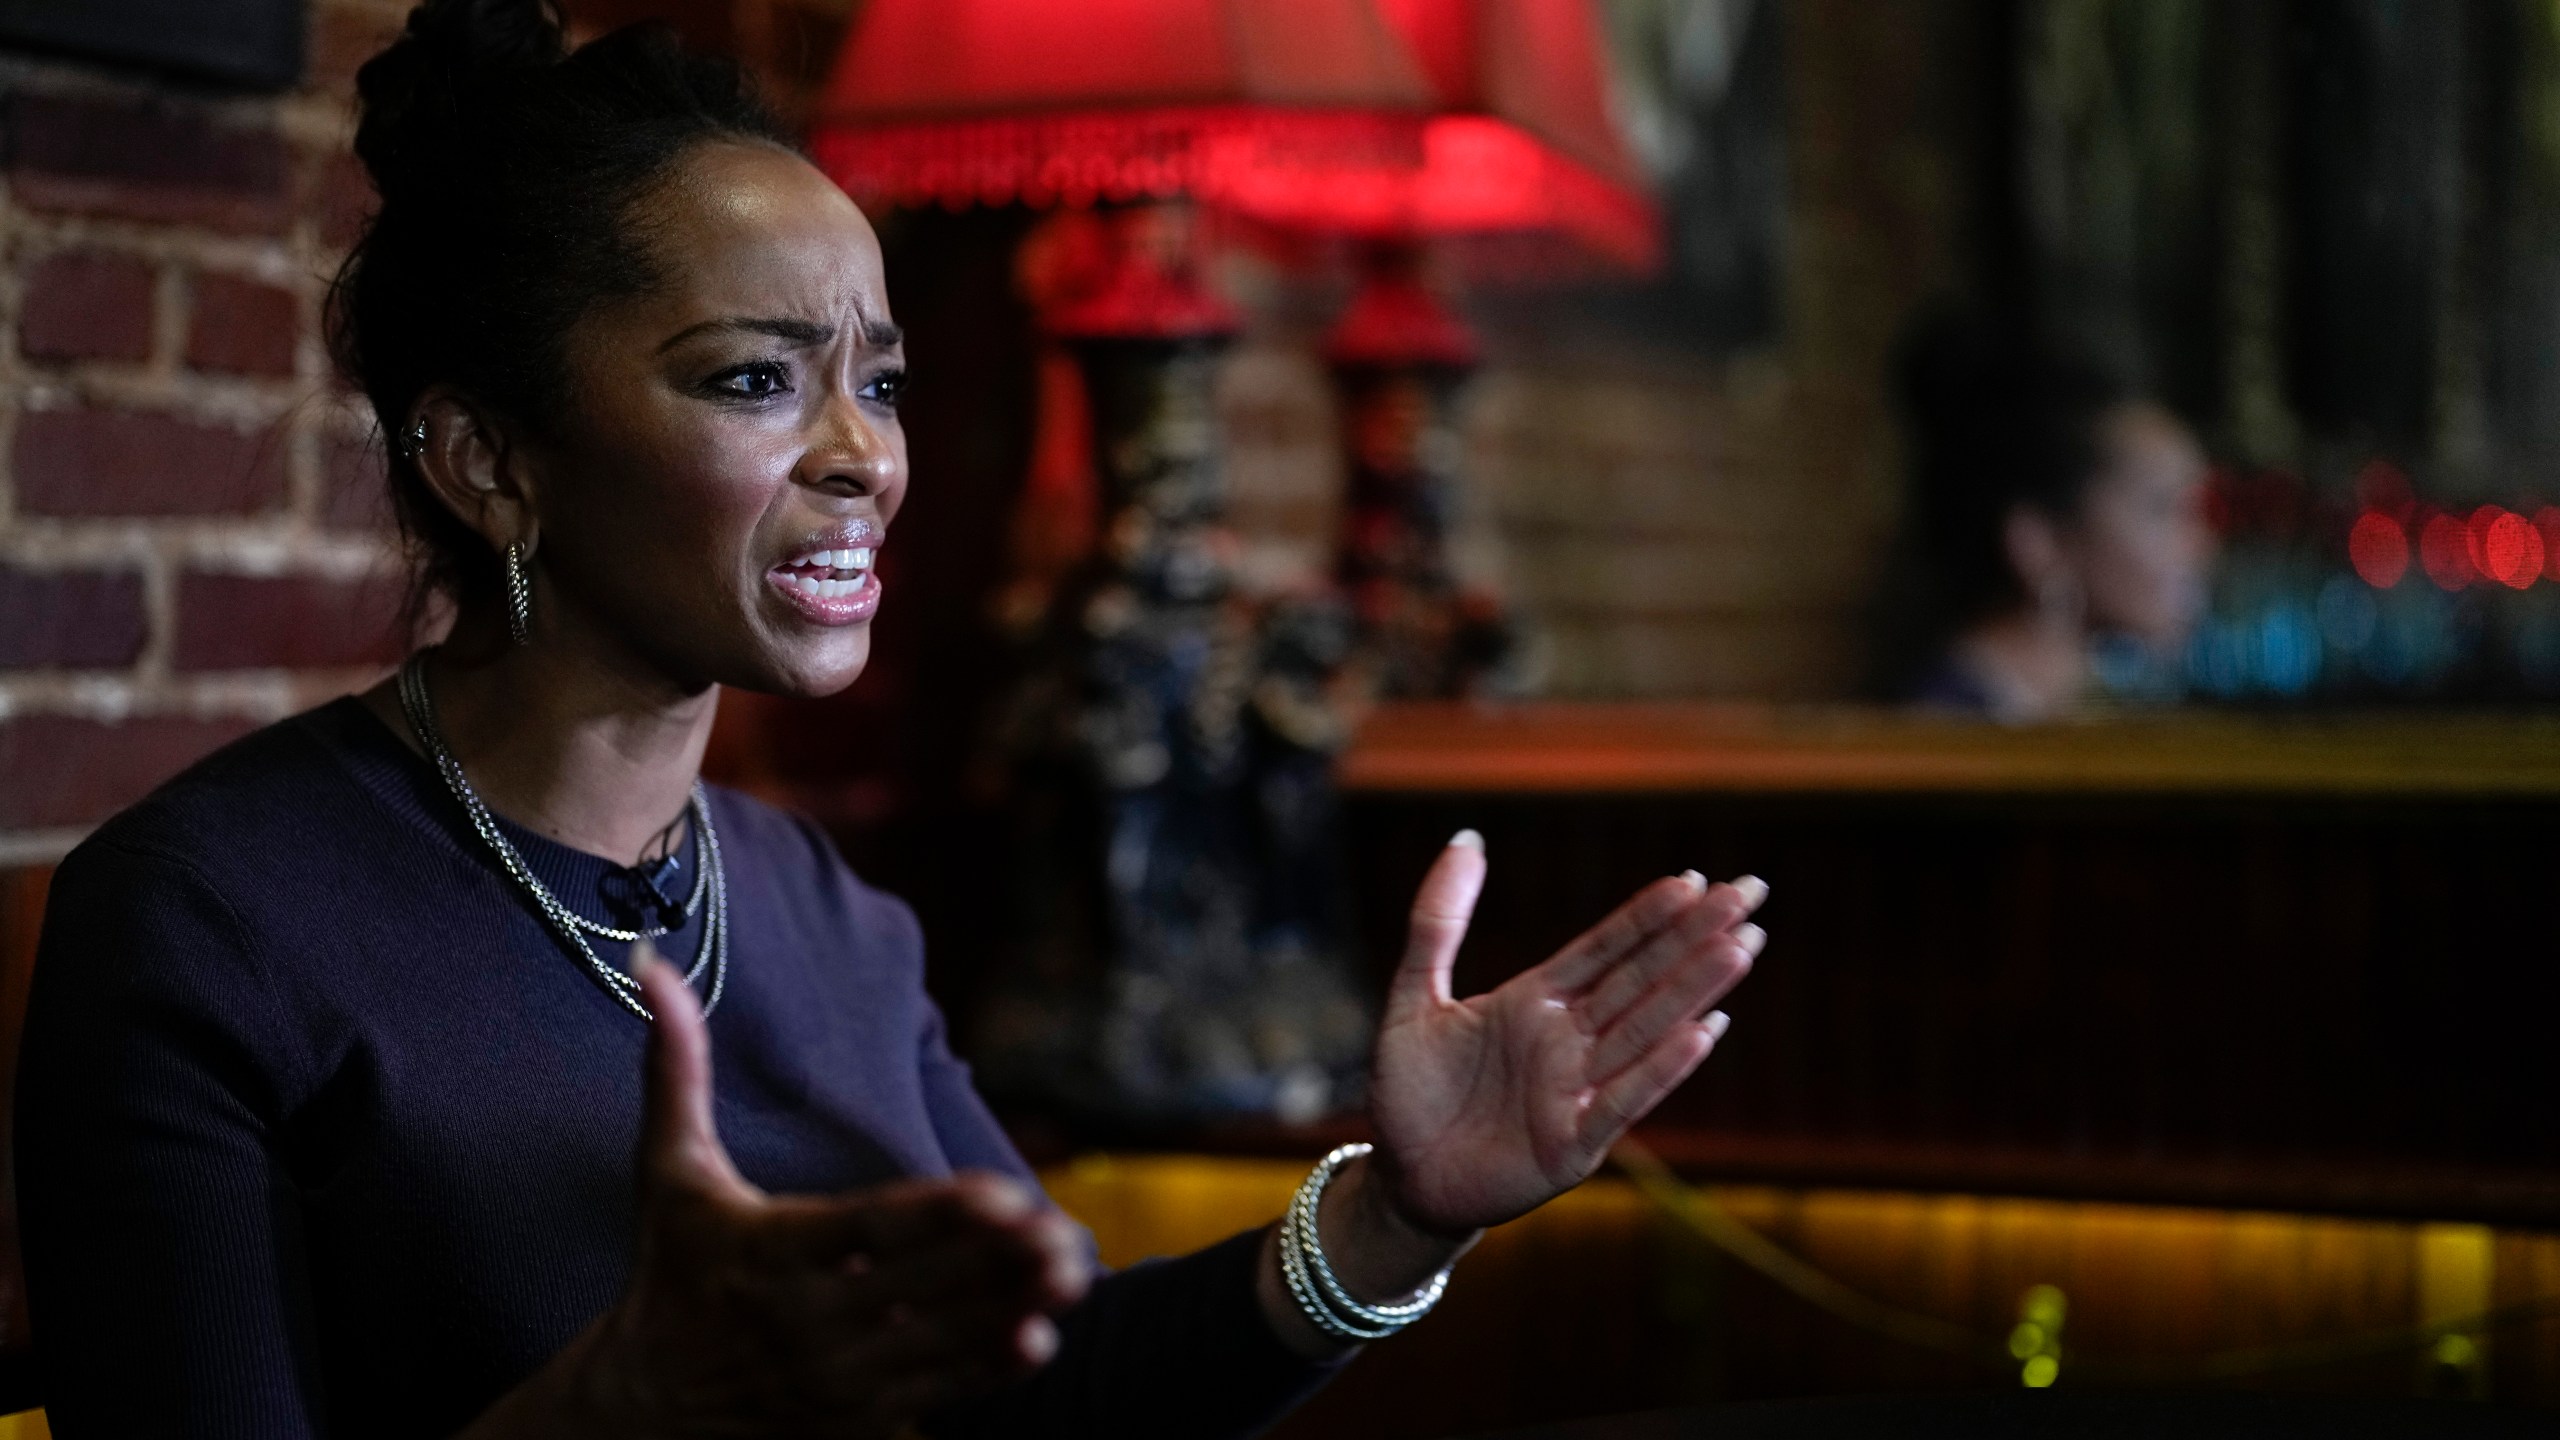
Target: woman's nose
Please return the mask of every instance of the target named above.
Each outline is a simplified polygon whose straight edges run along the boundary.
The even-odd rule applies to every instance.
[[[899,448],[864,414],[856,401],[844,400],[829,404],[801,460],[799,479],[805,484],[890,500],[902,480]]]

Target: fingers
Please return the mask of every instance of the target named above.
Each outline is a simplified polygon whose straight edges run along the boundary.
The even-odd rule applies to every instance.
[[[1746,922],[1731,931],[1711,934],[1683,952],[1650,988],[1603,1023],[1586,1063],[1586,1074],[1603,1083],[1653,1049],[1676,1028],[1695,1021],[1745,977],[1765,939],[1758,926]],[[1631,973],[1636,967],[1631,963],[1618,973]]]
[[[1390,1003],[1427,999],[1445,1001],[1450,1000],[1450,974],[1486,877],[1487,863],[1482,836],[1470,828],[1455,834],[1427,873],[1418,890],[1410,913],[1408,945],[1392,987],[1395,993]]]
[[[1738,921],[1748,894],[1734,886],[1711,886],[1702,898],[1609,969],[1573,1003],[1577,1018],[1589,1034],[1605,1029],[1666,976],[1709,943],[1727,935],[1738,936],[1754,955],[1766,938],[1757,927]]]
[[[1720,1010],[1698,1023],[1684,1024],[1652,1050],[1594,1090],[1579,1122],[1577,1141],[1595,1157],[1611,1145],[1695,1070],[1723,1035],[1730,1021]]]
[[[1748,876],[1727,885],[1709,886],[1695,870],[1652,883],[1532,972],[1554,992],[1576,994],[1596,985],[1618,965],[1643,950],[1647,942],[1684,919],[1693,917],[1705,932],[1725,928],[1746,918],[1766,898],[1767,884]],[[1631,999],[1645,987],[1640,983],[1623,998]]]
[[[1018,1182],[994,1173],[968,1172],[949,1178],[900,1181],[834,1196],[777,1196],[767,1202],[745,1241],[746,1253],[765,1263],[780,1266],[811,1264],[829,1268],[855,1253],[882,1256],[913,1253],[961,1235],[1023,1224],[1041,1211],[1038,1201]]]
[[[648,1043],[638,1169],[651,1182],[739,1197],[755,1193],[734,1168],[717,1135],[714,1119],[710,1043],[704,1019],[690,987],[673,967],[657,957],[646,939],[635,942],[636,978],[653,1020]]]
[[[897,1309],[940,1306],[981,1297],[1001,1299],[1020,1308],[1046,1310],[1062,1308],[1079,1300],[1090,1282],[1090,1264],[1080,1232],[1073,1223],[1054,1211],[1044,1211],[1015,1226],[982,1234],[965,1235],[920,1252],[876,1259],[843,1286],[843,1307],[847,1316],[866,1317]]]
[[[947,1304],[908,1313],[844,1352],[843,1361],[850,1370],[889,1374],[982,1363],[1001,1371],[1016,1371],[1038,1365],[1054,1354],[1058,1338],[1054,1322],[1017,1302],[988,1301],[971,1304]]]

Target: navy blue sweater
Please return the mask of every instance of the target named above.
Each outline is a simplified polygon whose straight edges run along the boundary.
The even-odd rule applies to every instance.
[[[17,1172],[32,1312],[54,1430],[63,1437],[449,1435],[540,1366],[617,1298],[629,1274],[645,1026],[598,987],[502,874],[432,770],[354,700],[341,700],[228,746],[111,822],[66,859],[55,878],[38,960],[17,1093]],[[726,995],[711,1020],[719,1131],[744,1175],[770,1191],[821,1192],[972,1167],[1029,1175],[952,1055],[922,980],[922,944],[910,910],[856,879],[813,824],[717,789],[710,800],[730,883],[731,963]],[[1060,1355],[1030,1382],[976,1402],[936,1428],[970,1435],[1243,1435],[1261,1427],[1330,1374],[1281,1347],[1252,1298],[1258,1232],[1204,1252],[1107,1276],[1065,1321]],[[608,862],[509,827],[528,864],[573,906],[601,919],[630,897]],[[699,942],[699,915],[660,946],[681,963]]]

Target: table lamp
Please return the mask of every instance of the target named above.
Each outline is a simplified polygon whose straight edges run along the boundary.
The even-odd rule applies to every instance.
[[[1378,0],[1434,87],[1437,111],[1424,127],[1424,163],[1394,183],[1361,192],[1376,209],[1339,218],[1338,229],[1361,239],[1361,284],[1327,341],[1327,352],[1340,398],[1348,480],[1338,575],[1359,617],[1359,672],[1384,697],[1434,698],[1497,691],[1520,683],[1515,629],[1491,590],[1461,582],[1450,553],[1450,530],[1464,490],[1455,409],[1479,350],[1474,332],[1441,302],[1424,271],[1432,250],[1454,245],[1468,252],[1478,275],[1518,283],[1648,271],[1661,260],[1661,220],[1609,115],[1607,53],[1589,0]]]
[[[1246,606],[1232,585],[1214,385],[1217,355],[1239,317],[1199,279],[1198,207],[1326,231],[1390,206],[1422,159],[1432,88],[1372,0],[871,0],[854,20],[815,112],[811,153],[856,198],[874,206],[1020,205],[1054,210],[1018,259],[1044,328],[1073,360],[1043,365],[1043,441],[1085,428],[1095,511],[1033,590],[1015,597],[1026,675],[1001,727],[1017,833],[1004,875],[1025,932],[993,981],[970,1038],[982,1081],[996,1097],[1121,1127],[1237,1115],[1311,1116],[1353,1099],[1370,1029],[1327,882],[1331,747],[1342,727],[1319,693],[1342,649],[1326,611]],[[1027,498],[1036,525],[1046,469],[1075,463],[1038,443]]]

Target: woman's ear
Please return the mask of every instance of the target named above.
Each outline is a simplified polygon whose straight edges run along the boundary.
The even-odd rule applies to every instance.
[[[518,544],[530,552],[538,536],[532,468],[502,419],[454,391],[438,388],[429,390],[412,410],[407,431],[397,438],[439,502],[499,551]]]

